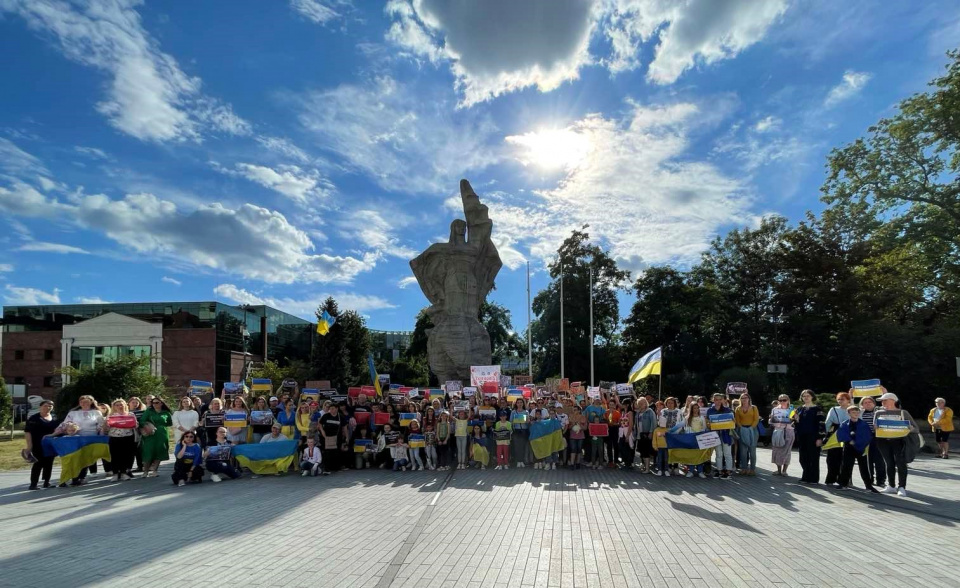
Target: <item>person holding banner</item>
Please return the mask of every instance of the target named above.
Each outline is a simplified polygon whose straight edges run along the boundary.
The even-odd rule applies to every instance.
[[[732,437],[730,433],[733,424],[733,417],[731,409],[724,405],[725,395],[719,392],[712,395],[713,405],[707,409],[706,415],[710,430],[719,430],[721,443],[715,450],[716,457],[715,470],[712,475],[716,478],[729,479],[733,469],[732,452]],[[730,422],[726,421],[726,415],[730,415]]]
[[[312,436],[316,433],[314,416],[316,409],[315,404],[305,401],[301,401],[297,412],[295,416],[296,438],[300,439],[300,449],[305,446],[307,438]]]
[[[877,410],[874,415],[875,433],[877,440],[877,446],[885,462],[887,478],[887,484],[880,492],[887,494],[895,493],[899,496],[906,497],[907,464],[906,449],[906,435],[917,433],[918,429],[909,412],[903,409],[897,408],[898,398],[895,394],[886,391],[880,398],[882,408]]]
[[[109,438],[109,448],[114,475],[113,481],[129,480],[133,479],[133,467],[137,450],[137,441],[136,437],[137,419],[129,413],[127,403],[122,398],[113,400],[111,414],[105,421],[104,432]]]
[[[827,445],[830,446],[830,439],[838,430],[840,426],[850,418],[847,409],[851,404],[852,400],[851,395],[846,392],[841,392],[836,395],[838,406],[832,407],[828,412],[824,424],[827,440]],[[824,483],[829,486],[836,484],[843,460],[844,447],[837,445],[826,450],[827,473]]]
[[[839,489],[849,489],[851,481],[854,461],[856,463],[866,489],[874,493],[880,492],[873,486],[866,458],[864,453],[873,438],[873,434],[869,426],[859,418],[860,410],[858,406],[854,404],[847,405],[848,420],[840,425],[837,431],[837,439],[842,445],[842,462],[835,487]]]
[[[527,462],[532,460],[529,444],[529,413],[526,409],[526,403],[522,398],[518,398],[514,403],[514,407],[510,414],[510,421],[512,425],[511,453],[515,460],[517,468],[525,468]]]
[[[288,398],[282,407],[275,414],[275,419],[281,426],[281,433],[285,435],[288,439],[297,439],[299,436],[296,426],[296,410],[294,401]]]
[[[860,404],[861,413],[860,418],[870,426],[873,437],[868,452],[868,464],[871,476],[874,480],[874,485],[882,488],[886,486],[886,466],[878,447],[876,439],[874,418],[876,410],[876,400],[872,397],[861,397]]]
[[[682,433],[700,433],[705,431],[707,426],[705,418],[701,414],[701,406],[697,403],[691,403],[688,407],[688,414],[685,421],[682,426]],[[704,466],[701,462],[701,464],[691,465],[687,467],[686,478],[697,476],[702,479],[707,477],[703,470]]]
[[[211,445],[216,442],[218,429],[223,428],[225,416],[223,409],[223,401],[216,397],[210,400],[207,410],[202,413],[203,426],[201,427],[203,435],[202,439],[207,445]]]
[[[658,437],[655,441],[657,445],[656,467],[660,476],[668,477],[672,475],[679,475],[679,471],[676,464],[669,464],[669,451],[666,445],[665,434],[679,423],[683,421],[683,410],[678,408],[678,402],[677,398],[671,396],[666,399],[662,408],[658,416],[658,427],[653,434]]]
[[[331,404],[327,410],[327,413],[320,417],[318,429],[322,440],[322,444],[323,460],[326,465],[325,469],[332,472],[339,470],[341,466],[340,453],[341,446],[344,445],[343,434],[344,423],[342,421],[339,411],[339,407],[335,404]]]
[[[168,429],[172,424],[172,413],[160,397],[152,397],[151,406],[145,410],[138,423],[142,437],[141,451],[146,471],[143,477],[156,477],[161,462],[167,460],[169,456],[169,438]]]
[[[938,457],[944,459],[948,459],[950,433],[954,430],[953,419],[953,410],[945,406],[945,398],[935,398],[935,406],[928,415],[928,421],[935,435],[935,439],[938,444],[940,453]]]
[[[819,484],[820,456],[822,443],[821,426],[822,411],[814,402],[814,396],[812,390],[806,389],[801,392],[800,399],[803,405],[796,410],[792,419],[796,426],[796,436],[799,448],[799,458],[802,471],[800,482],[808,484]]]
[[[583,455],[583,444],[586,436],[587,426],[587,421],[582,413],[582,407],[575,405],[573,407],[573,413],[569,418],[569,453],[570,469],[576,470],[580,469]]]
[[[745,392],[740,395],[740,406],[736,408],[734,412],[736,429],[739,438],[738,457],[739,464],[738,473],[742,475],[756,476],[757,448],[759,438],[758,427],[760,418],[758,408],[752,404],[750,395]]]
[[[254,422],[251,415],[252,443],[259,443],[264,436],[270,434],[274,421],[260,423]],[[251,412],[256,411],[263,413],[268,412],[272,413],[264,396],[258,396],[255,401]],[[293,437],[285,437],[290,440]]]
[[[86,436],[99,435],[102,430],[105,420],[93,396],[85,395],[79,398],[78,405],[68,412],[62,424],[61,428],[71,423],[77,427],[77,435]],[[81,468],[78,476],[71,481],[71,485],[78,486],[85,483],[88,468]],[[91,468],[96,473],[95,462]]]
[[[189,396],[183,396],[178,403],[178,410],[173,413],[172,418],[172,427],[175,445],[179,444],[182,433],[189,431],[195,432],[199,423],[199,415],[194,409],[192,401]]]
[[[228,433],[228,438],[236,445],[245,444],[247,441],[248,426],[245,425],[241,427],[227,427]],[[238,395],[232,399],[230,408],[228,412],[238,412],[242,411],[249,420],[249,411],[246,402],[242,396]]]
[[[791,410],[790,400],[787,395],[781,394],[776,402],[776,406],[772,407],[769,422],[772,430],[771,439],[772,450],[771,455],[771,460],[777,467],[777,471],[773,475],[786,476],[792,455],[792,450],[795,440],[795,432],[790,414]]]
[[[45,436],[54,434],[61,422],[52,415],[54,404],[52,400],[42,400],[38,412],[28,418],[24,428],[26,447],[26,452],[34,457],[30,475],[30,490],[37,490],[41,474],[43,479],[43,488],[49,488],[52,469],[55,455],[48,455],[44,452],[42,440]]]
[[[208,442],[205,451],[203,452],[204,462],[213,482],[217,483],[222,481],[221,474],[226,475],[232,479],[236,479],[241,477],[242,473],[239,469],[233,466],[229,449],[225,450],[222,448],[229,448],[233,445],[227,437],[227,429],[221,426],[217,428],[215,432]]]

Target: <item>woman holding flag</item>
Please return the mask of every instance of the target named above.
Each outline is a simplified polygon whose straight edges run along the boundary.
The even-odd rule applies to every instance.
[[[84,436],[99,435],[103,428],[105,420],[93,396],[85,395],[79,398],[77,407],[73,408],[67,415],[62,425],[64,427],[74,425],[77,429],[76,435]],[[72,480],[71,485],[77,486],[84,484],[88,469],[84,467],[80,471],[78,476]]]
[[[43,481],[43,488],[49,488],[52,468],[56,455],[45,455],[42,442],[43,437],[53,434],[61,422],[52,415],[54,404],[51,400],[43,400],[39,407],[39,411],[27,419],[24,430],[26,445],[26,452],[32,455],[34,460],[31,470],[29,490],[38,490],[38,483],[42,473]]]

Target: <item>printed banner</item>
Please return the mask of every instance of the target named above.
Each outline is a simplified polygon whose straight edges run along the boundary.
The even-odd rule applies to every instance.
[[[880,379],[869,379],[867,380],[857,380],[851,381],[851,387],[853,391],[852,396],[856,397],[879,396],[883,394]]]
[[[239,382],[225,382],[222,390],[225,395],[242,395],[245,388],[243,384]]]
[[[471,378],[471,386],[480,387],[485,382],[492,382],[499,387],[501,372],[501,365],[492,365],[490,366],[471,366],[470,370]]]
[[[605,423],[590,423],[588,426],[588,431],[590,436],[601,437],[607,437],[609,433],[609,426]]]
[[[251,411],[250,416],[250,422],[254,425],[272,425],[274,419],[272,411],[266,410],[268,411]]]
[[[108,427],[122,429],[133,429],[137,427],[138,423],[137,418],[131,414],[125,414],[123,415],[113,415],[107,418],[106,420]]]
[[[355,412],[354,417],[355,421],[358,426],[363,425],[368,425],[370,421],[371,416],[371,412],[367,412]]]
[[[708,449],[717,447],[722,443],[718,433],[713,431],[696,435],[697,445],[699,449]]]
[[[362,387],[348,387],[348,396],[352,398],[356,398],[359,397],[362,392]]]
[[[281,383],[281,388],[282,388],[288,391],[296,389],[299,385],[295,379],[284,379]]]
[[[558,383],[558,391],[568,392],[570,389],[570,385],[569,378],[561,378]]]
[[[508,387],[512,385],[512,377],[507,375],[501,375],[500,382],[500,386],[503,387]]]
[[[405,427],[409,426],[410,422],[417,419],[417,413],[399,413],[399,422],[401,427]]]
[[[774,408],[771,412],[770,422],[776,424],[788,424],[791,422],[790,415],[792,411],[792,408]]]
[[[458,381],[447,381],[444,385],[444,392],[452,398],[457,398],[461,397],[462,393],[462,383]]]
[[[514,392],[509,390],[506,399],[508,404],[512,405],[518,400],[523,399],[523,394],[518,391]]]
[[[208,411],[204,417],[204,426],[207,428],[218,428],[224,425],[224,418],[225,416],[222,412],[218,413],[213,413]]]
[[[716,446],[720,443],[719,434],[715,432],[705,433],[666,433],[669,463],[676,463],[688,465],[698,465],[709,461]]]
[[[425,442],[424,435],[420,434],[411,434],[408,438],[408,443],[409,447],[414,449],[421,448],[425,447]]]
[[[876,430],[876,437],[881,439],[898,438],[906,437],[909,433],[909,421],[905,420],[898,420],[882,418],[875,420]]]
[[[207,447],[207,460],[220,461],[230,461],[232,450],[232,446],[228,445],[212,445]]]
[[[272,382],[270,379],[262,378],[253,378],[251,387],[252,391],[257,392],[257,391],[264,392],[272,392]]]
[[[591,386],[587,388],[587,397],[591,399],[596,398],[601,398],[601,390],[599,386]]]
[[[468,398],[477,396],[478,391],[477,387],[470,386],[463,388],[463,392],[464,398]]]
[[[364,453],[368,451],[372,451],[373,441],[370,439],[355,439],[353,448],[355,453]]]
[[[390,384],[391,378],[390,374],[378,374],[378,381],[381,390],[388,388]]]
[[[710,429],[714,431],[721,430],[727,430],[735,428],[734,416],[732,412],[727,413],[709,414],[708,416]]]
[[[632,384],[626,383],[619,383],[621,384],[616,384],[615,391],[617,395],[622,397],[627,396],[634,396],[634,389]]]
[[[360,393],[369,397],[373,397],[376,396],[376,387],[371,385],[369,386],[360,386]]]
[[[319,403],[319,390],[312,388],[305,388],[301,391],[300,400],[302,401],[311,402],[315,402]]]
[[[377,412],[373,414],[374,426],[382,426],[388,424],[390,421],[390,414],[386,412]]]
[[[496,420],[496,409],[491,407],[480,407],[479,412],[481,418],[486,419],[491,419]]]
[[[521,425],[527,423],[528,418],[528,414],[516,414],[512,416],[511,420],[514,425]]]
[[[741,382],[728,382],[726,386],[726,394],[729,396],[739,396],[744,393],[748,393],[748,389],[747,383]]]
[[[195,380],[191,380],[188,390],[188,395],[193,396],[197,396],[210,393],[211,395],[213,392],[213,383],[208,381]]]
[[[481,384],[480,389],[484,394],[495,394],[499,392],[499,382],[488,381]]]
[[[247,412],[240,410],[227,410],[224,415],[224,427],[241,428],[247,426]]]

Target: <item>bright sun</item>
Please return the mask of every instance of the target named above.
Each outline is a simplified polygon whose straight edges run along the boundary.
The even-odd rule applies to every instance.
[[[568,129],[548,129],[505,138],[508,143],[523,148],[523,152],[518,156],[518,160],[524,165],[534,165],[545,170],[572,169],[585,159],[592,149],[592,145],[589,139],[584,134]]]

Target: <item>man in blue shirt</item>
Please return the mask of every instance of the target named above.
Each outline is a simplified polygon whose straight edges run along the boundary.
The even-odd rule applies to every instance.
[[[729,479],[732,471],[732,438],[728,429],[722,429],[718,431],[720,437],[721,443],[715,450],[716,458],[714,477],[719,477],[725,479]],[[719,414],[732,414],[731,409],[723,405],[724,397],[723,393],[715,393],[713,396],[713,405],[707,409],[706,414],[708,425],[711,423],[711,416]]]

